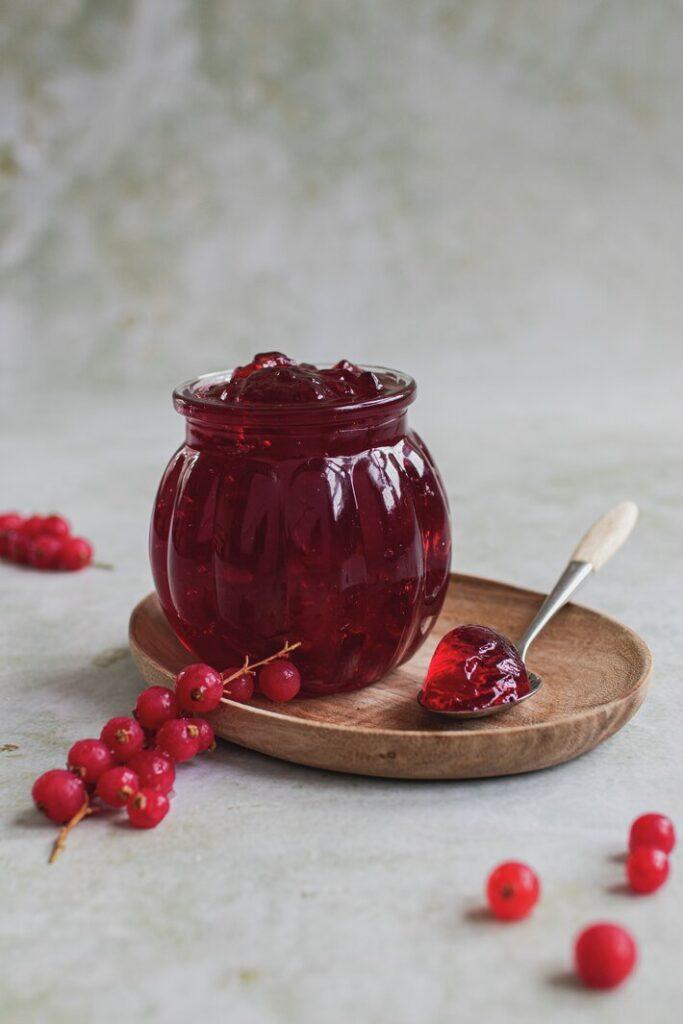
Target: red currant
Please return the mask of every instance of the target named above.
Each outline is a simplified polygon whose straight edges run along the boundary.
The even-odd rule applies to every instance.
[[[10,530],[17,530],[21,528],[24,522],[24,518],[17,512],[7,512],[0,515],[0,535],[4,535]]]
[[[62,541],[55,536],[48,534],[40,534],[27,542],[27,560],[32,567],[43,570],[56,568],[60,560],[62,549]]]
[[[190,721],[198,730],[199,754],[215,748],[215,734],[213,728],[207,720],[196,717]]]
[[[45,517],[34,515],[24,520],[24,521],[20,528],[22,534],[26,540],[32,539],[33,538],[44,532]]]
[[[93,550],[92,546],[85,538],[77,537],[69,537],[64,540],[59,563],[59,568],[66,571],[77,571],[86,567],[91,563],[93,556]]]
[[[134,711],[134,716],[143,728],[149,730],[156,730],[167,720],[178,717],[179,707],[174,691],[167,687],[161,686],[151,686],[139,694]]]
[[[136,772],[126,765],[112,767],[98,778],[96,790],[97,797],[104,803],[112,807],[120,808],[126,805],[130,797],[140,790],[140,781]]]
[[[521,919],[527,916],[538,901],[540,890],[540,884],[537,876],[533,870],[523,863],[511,861],[500,864],[488,877],[486,889],[487,900],[492,913],[499,919],[508,921]]]
[[[189,760],[199,752],[199,730],[193,724],[191,719],[177,719],[167,720],[160,728],[157,734],[157,743],[159,748],[170,756],[175,761],[180,763]]]
[[[186,711],[199,713],[211,711],[218,707],[223,694],[223,683],[222,676],[208,665],[198,663],[189,665],[180,672],[176,679],[176,697],[181,708]]]
[[[70,534],[70,525],[66,519],[56,514],[51,514],[44,519],[42,533],[50,535],[62,539],[67,538]]]
[[[673,850],[676,840],[675,828],[671,820],[664,815],[657,813],[647,813],[637,818],[631,825],[629,841],[629,849],[633,850],[641,846],[654,847],[663,851],[668,854]]]
[[[86,786],[94,785],[103,773],[113,767],[114,759],[106,744],[100,739],[84,739],[75,742],[69,750],[67,761],[68,768],[82,779]]]
[[[28,560],[28,541],[21,529],[9,529],[3,538],[3,556],[14,563],[21,564],[26,564]]]
[[[146,829],[156,827],[167,814],[170,807],[167,797],[157,790],[143,788],[129,798],[127,804],[127,811],[130,822],[134,827]]]
[[[574,953],[576,972],[587,987],[599,989],[609,989],[615,987],[625,980],[634,968],[637,958],[637,947],[630,933],[620,926],[610,923],[598,923],[584,929],[576,939]]]
[[[667,855],[663,850],[652,847],[641,846],[636,848],[629,853],[626,863],[626,870],[627,878],[630,888],[635,892],[643,894],[654,892],[664,884],[668,877],[669,871],[669,863]]]
[[[110,719],[101,730],[101,738],[113,754],[116,763],[127,763],[132,756],[142,749],[145,739],[144,731],[135,719],[127,716],[121,716]]]
[[[60,825],[67,822],[79,811],[87,799],[87,794],[83,781],[71,772],[65,769],[53,769],[40,776],[33,785],[32,796],[37,807],[49,818]]]
[[[158,750],[142,750],[131,758],[127,766],[139,777],[139,784],[141,788],[154,789],[166,794],[172,790],[175,779],[175,769],[173,761],[166,753]]]
[[[225,684],[225,696],[230,699],[239,702],[246,703],[252,699],[254,691],[254,678],[252,673],[248,672],[243,672],[228,683]],[[239,667],[225,669],[222,678],[227,679],[236,672],[239,672]]]
[[[258,678],[259,690],[269,699],[276,702],[288,702],[298,694],[301,687],[301,678],[298,669],[288,660],[281,657],[261,667]]]

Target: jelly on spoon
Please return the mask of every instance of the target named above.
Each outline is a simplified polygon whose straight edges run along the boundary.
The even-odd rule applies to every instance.
[[[442,638],[432,658],[425,681],[416,698],[425,710],[460,720],[487,716],[510,708],[534,695],[541,686],[541,677],[526,669],[525,660],[530,645],[555,614],[564,606],[592,572],[599,570],[623,544],[634,528],[638,515],[637,506],[628,500],[616,506],[593,525],[579,543],[566,568],[516,645],[501,634],[486,626],[466,625],[456,627]]]

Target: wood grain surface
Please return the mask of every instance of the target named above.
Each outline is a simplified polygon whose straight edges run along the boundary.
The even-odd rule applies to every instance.
[[[611,618],[581,606],[571,604],[562,610],[535,642],[528,659],[529,667],[544,678],[538,695],[510,711],[470,722],[456,723],[424,711],[414,700],[434,649],[442,635],[457,624],[472,622],[489,625],[516,640],[542,600],[542,595],[494,581],[452,574],[444,609],[430,637],[414,657],[373,686],[350,693],[320,698],[305,698],[280,706],[257,697],[249,706],[227,700],[210,718],[219,736],[245,747],[298,764],[348,773],[406,779],[462,779],[524,773],[565,762],[594,748],[626,724],[645,698],[653,661],[647,646],[637,634]],[[171,684],[174,675],[194,658],[174,636],[153,593],[136,606],[130,619],[130,647],[146,682]]]

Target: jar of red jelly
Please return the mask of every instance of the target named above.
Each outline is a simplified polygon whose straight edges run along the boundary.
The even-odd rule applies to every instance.
[[[151,528],[151,560],[156,589],[162,608],[179,639],[200,658],[220,670],[275,653],[286,640],[302,642],[293,659],[301,670],[303,692],[322,695],[371,685],[414,653],[432,628],[444,600],[450,564],[450,531],[447,500],[439,474],[424,443],[407,425],[407,410],[415,397],[416,383],[404,373],[343,363],[327,368],[295,363],[278,353],[267,353],[231,373],[211,374],[181,385],[174,393],[175,407],[186,419],[186,441],[171,459],[159,487]]]

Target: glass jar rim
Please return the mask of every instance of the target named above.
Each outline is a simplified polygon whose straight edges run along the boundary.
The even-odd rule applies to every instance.
[[[367,398],[345,398],[324,402],[284,403],[236,403],[197,394],[198,387],[229,380],[232,370],[225,370],[201,375],[179,384],[173,391],[173,399],[176,410],[186,416],[203,415],[220,418],[237,416],[252,423],[278,423],[285,417],[289,423],[297,421],[328,420],[332,418],[348,419],[376,411],[380,413],[403,409],[414,401],[417,387],[414,379],[404,372],[381,366],[361,365],[362,370],[377,373],[390,374],[396,378],[396,388],[387,393]],[[332,368],[331,364],[317,364],[323,369]]]

